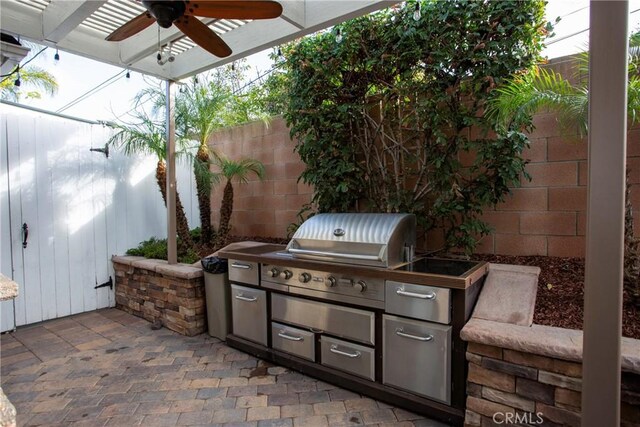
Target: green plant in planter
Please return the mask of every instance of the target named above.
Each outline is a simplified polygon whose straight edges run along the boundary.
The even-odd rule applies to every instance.
[[[447,248],[462,248],[470,253],[489,227],[479,219],[484,209],[503,200],[510,186],[518,183],[526,165],[520,154],[529,142],[521,131],[504,132],[480,114],[495,87],[514,73],[522,72],[537,62],[547,29],[543,23],[544,1],[492,2],[462,1],[452,2],[420,1],[421,17],[414,20],[415,2],[356,19],[325,32],[282,47],[281,70],[267,84],[272,89],[271,106],[287,106],[284,115],[297,142],[296,149],[307,166],[300,179],[314,186],[314,202],[320,211],[415,212],[423,229],[445,228]],[[477,153],[471,166],[460,163],[459,156],[463,152]]]
[[[153,237],[140,243],[136,248],[132,248],[126,251],[126,255],[141,256],[151,259],[160,259],[167,260],[167,239],[160,239]],[[179,255],[178,262],[191,264],[201,259],[193,249],[189,248],[186,252]]]

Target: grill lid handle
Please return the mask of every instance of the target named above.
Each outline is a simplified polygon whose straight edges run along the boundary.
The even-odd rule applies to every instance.
[[[288,251],[295,254],[312,255],[310,256],[328,257],[339,258],[352,259],[372,261],[380,261],[383,259],[378,255],[368,255],[351,253],[347,253],[331,252],[310,250],[294,248],[289,248]]]

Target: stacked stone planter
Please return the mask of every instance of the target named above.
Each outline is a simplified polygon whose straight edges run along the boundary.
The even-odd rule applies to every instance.
[[[565,329],[532,324],[533,305],[526,315],[522,316],[522,292],[511,292],[504,288],[519,286],[514,276],[512,282],[491,280],[491,271],[500,271],[505,267],[491,265],[486,283],[473,316],[461,331],[462,338],[468,342],[467,355],[468,364],[466,426],[514,425],[581,426],[582,353],[582,331]],[[622,338],[622,356],[621,425],[640,427],[640,340]],[[510,271],[526,275],[531,273],[518,267]],[[535,298],[527,298],[535,305]],[[515,307],[516,311],[509,313]]]
[[[181,264],[169,265],[167,261],[146,259],[141,257],[123,256],[113,256],[112,260],[116,276],[115,286],[116,302],[116,307],[136,316],[141,317],[179,333],[188,336],[193,336],[206,331],[205,295],[202,269],[193,265]]]

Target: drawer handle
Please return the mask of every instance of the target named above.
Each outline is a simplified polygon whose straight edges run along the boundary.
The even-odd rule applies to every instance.
[[[250,269],[253,267],[249,264],[245,264],[234,262],[231,265],[232,268],[246,269]]]
[[[257,297],[246,297],[242,294],[239,294],[235,296],[235,298],[242,301],[251,302],[255,302],[257,301]]]
[[[431,335],[423,336],[419,336],[405,333],[402,328],[397,328],[395,332],[397,334],[396,335],[407,338],[424,342],[427,342],[433,340],[433,336]]]
[[[436,298],[436,294],[434,292],[430,292],[426,294],[415,293],[406,291],[401,287],[397,289],[396,293],[401,296],[404,296],[414,298],[430,300],[434,300]]]
[[[361,353],[360,351],[356,351],[353,353],[351,353],[339,350],[337,345],[332,345],[330,348],[330,352],[343,356],[351,358],[357,358],[361,357]]]
[[[292,341],[304,341],[304,338],[300,336],[294,336],[286,334],[284,331],[282,331],[278,333],[278,336],[284,339]]]

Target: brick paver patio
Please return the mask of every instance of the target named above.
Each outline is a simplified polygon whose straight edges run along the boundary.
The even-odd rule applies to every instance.
[[[445,426],[439,423],[373,400],[281,367],[275,366],[228,347],[223,343],[205,334],[189,338],[165,329],[152,330],[148,322],[115,309],[106,309],[42,323],[1,336],[0,347],[2,388],[17,409],[19,425],[154,426],[196,425],[255,426],[333,426],[346,425]]]

